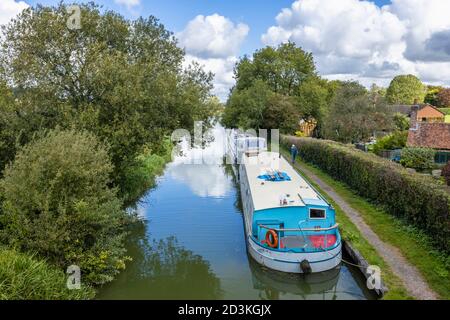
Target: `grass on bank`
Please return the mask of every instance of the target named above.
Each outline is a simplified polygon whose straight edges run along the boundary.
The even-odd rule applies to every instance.
[[[68,290],[66,284],[66,276],[64,272],[55,267],[51,266],[45,261],[33,255],[18,252],[12,249],[0,248],[0,300],[82,300],[94,298],[95,292],[92,288],[83,286],[81,290]]]
[[[431,288],[443,299],[450,299],[450,258],[435,249],[431,244],[429,237],[422,232],[384,211],[356,194],[346,185],[335,180],[319,169],[298,159],[297,161],[306,167],[323,181],[332,187],[350,206],[359,211],[363,219],[382,240],[398,248],[404,257],[419,270]],[[386,266],[385,262],[378,263],[382,258],[378,256],[371,245],[364,239],[355,226],[335,203],[314,183],[302,172],[314,186],[318,188],[327,199],[335,206],[338,218],[342,226],[344,239],[350,240],[369,262],[380,266],[385,272],[385,280],[391,292],[387,294],[386,299],[407,298],[407,294],[400,281]],[[354,234],[363,239],[354,239]],[[287,155],[287,151],[282,151]]]

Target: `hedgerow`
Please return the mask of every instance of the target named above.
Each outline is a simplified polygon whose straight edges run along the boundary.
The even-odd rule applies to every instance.
[[[360,151],[352,147],[331,141],[306,138],[284,137],[282,142],[288,145],[296,144],[299,150],[299,154],[305,161],[313,164],[325,171],[332,177],[345,183],[360,195],[380,205],[393,215],[401,218],[423,230],[433,238],[435,246],[447,253],[450,251],[450,221],[449,217],[450,205],[450,193],[448,188],[430,177],[410,172],[399,165],[371,154]]]

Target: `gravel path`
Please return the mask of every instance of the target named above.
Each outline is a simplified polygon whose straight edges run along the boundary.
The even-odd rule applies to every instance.
[[[367,240],[371,244],[390,267],[395,275],[399,277],[410,295],[417,299],[424,300],[434,300],[439,298],[430,288],[423,278],[419,271],[404,258],[399,249],[381,240],[378,236],[364,221],[360,213],[354,209],[341,197],[336,193],[334,189],[324,182],[312,172],[302,165],[298,163],[294,166],[303,172],[312,180],[324,191],[328,194],[352,221]]]

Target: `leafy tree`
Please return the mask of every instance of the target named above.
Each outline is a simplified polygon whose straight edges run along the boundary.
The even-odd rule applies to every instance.
[[[251,87],[254,82],[259,79],[265,82],[273,92],[286,95],[293,95],[301,83],[308,78],[316,75],[316,71],[312,54],[304,51],[293,43],[289,42],[281,45],[275,48],[269,46],[259,50],[253,54],[253,58],[244,57],[236,66],[235,70],[236,86],[237,90],[243,90]]]
[[[317,77],[312,54],[306,52],[289,42],[276,47],[266,47],[254,53],[252,59],[246,56],[238,62],[235,68],[236,85],[233,89],[228,100],[221,122],[226,126],[259,129],[280,129],[285,132],[294,132],[301,117],[308,118],[322,116],[329,94],[325,81]]]
[[[299,86],[296,96],[298,111],[303,119],[307,120],[311,118],[315,119],[320,124],[333,96],[333,91],[334,89],[326,80],[314,77],[311,77],[304,81],[301,86]]]
[[[410,118],[409,118],[405,115],[401,113],[398,112],[394,114],[393,119],[394,124],[396,129],[400,131],[404,131],[409,130],[410,126]]]
[[[184,71],[182,67],[184,55],[172,34],[153,16],[130,21],[111,11],[102,11],[94,4],[81,4],[82,25],[80,30],[69,30],[66,25],[69,15],[63,3],[55,7],[38,6],[24,10],[19,17],[3,28],[3,39],[1,43],[0,66],[4,71],[1,76],[5,82],[13,84],[18,100],[17,114],[20,124],[20,145],[29,142],[38,130],[59,127],[68,129],[73,128],[91,131],[109,144],[114,166],[113,178],[116,185],[123,186],[126,168],[134,163],[137,154],[147,143],[155,153],[161,148],[163,138],[177,128],[193,129],[193,120],[210,120],[211,112],[209,104],[212,76],[194,65]]]
[[[427,92],[425,97],[424,102],[434,106],[440,106],[440,102],[438,98],[438,93],[444,89],[442,86],[427,86]]]
[[[390,85],[387,90],[386,97],[389,103],[396,104],[413,104],[417,99],[419,103],[424,101],[426,91],[425,87],[420,80],[416,76],[412,75],[401,75],[396,77],[391,81]]]
[[[124,231],[123,226],[126,216],[116,195],[116,191],[108,187],[113,167],[109,159],[107,148],[91,134],[56,130],[22,148],[18,153],[13,164],[6,167],[4,177],[0,184],[1,195],[4,200],[2,206],[3,212],[0,218],[0,240],[14,247],[27,251],[35,252],[49,261],[65,269],[72,264],[80,266],[84,281],[93,284],[101,284],[111,280],[125,265]]]
[[[450,88],[449,88],[441,90],[437,95],[438,105],[438,106],[443,107],[450,107]]]
[[[367,91],[363,86],[356,82],[343,82],[337,92],[325,118],[322,132],[325,138],[342,142],[356,142],[365,141],[373,135],[374,131],[391,129],[392,125],[388,111],[384,100],[380,100],[376,102],[372,101]]]
[[[247,129],[254,128],[254,129],[263,128],[264,114],[264,110],[266,109],[269,98],[273,93],[265,82],[261,80],[256,80],[253,85],[246,89],[240,90],[234,88],[229,98],[222,118],[222,122],[225,126],[230,127]]]
[[[279,129],[283,133],[290,133],[295,131],[299,124],[300,115],[294,102],[292,97],[282,95],[275,93],[270,95],[266,103],[265,108],[263,112],[263,121],[262,128],[269,130],[272,129]]]
[[[412,148],[407,148],[403,149],[400,162],[403,166],[416,169],[420,171],[432,169],[434,165],[434,160],[436,152],[435,150],[428,148],[419,148],[416,147]]]

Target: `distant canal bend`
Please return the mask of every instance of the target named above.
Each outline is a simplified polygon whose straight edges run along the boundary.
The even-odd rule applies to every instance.
[[[138,210],[143,220],[142,224],[135,226],[128,240],[128,255],[133,258],[123,273],[113,282],[103,287],[98,294],[97,299],[328,299],[373,299],[364,282],[358,273],[344,265],[339,269],[328,272],[306,276],[285,274],[272,271],[259,265],[247,256],[242,213],[240,209],[238,188],[233,179],[231,168],[223,164],[185,164],[186,157],[195,157],[201,154],[213,163],[224,156],[220,152],[224,147],[224,129],[219,127],[215,129],[216,139],[205,150],[194,149],[167,166],[164,175],[158,179],[156,188],[149,190],[138,206]]]

